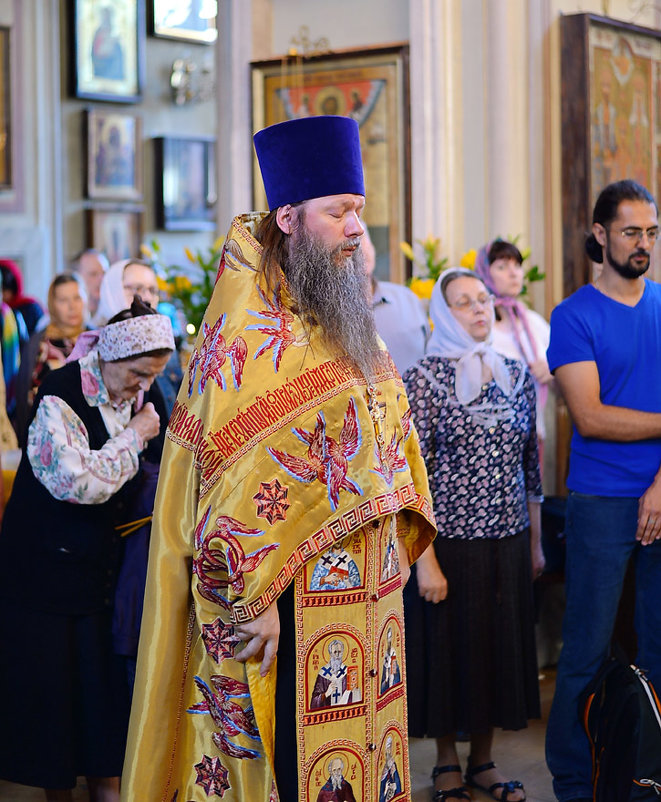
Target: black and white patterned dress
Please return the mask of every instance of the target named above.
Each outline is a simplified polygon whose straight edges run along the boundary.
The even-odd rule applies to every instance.
[[[527,500],[542,497],[535,420],[536,399],[532,377],[521,362],[505,359],[512,378],[512,392],[507,397],[494,381],[483,384],[480,395],[468,406],[460,405],[454,392],[455,360],[433,355],[426,357],[405,373],[404,378],[428,473],[439,532],[433,546],[448,583],[448,599],[435,605],[419,597],[415,569],[405,591],[406,639],[410,736],[441,737],[456,731],[482,732],[493,726],[517,730],[540,714],[535,646]]]

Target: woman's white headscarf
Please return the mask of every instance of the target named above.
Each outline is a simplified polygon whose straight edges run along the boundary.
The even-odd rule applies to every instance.
[[[483,284],[482,280],[472,271],[465,268],[453,267],[443,271],[433,289],[431,297],[430,314],[433,325],[433,330],[426,351],[427,355],[435,354],[448,358],[457,360],[455,383],[455,391],[458,401],[463,405],[468,404],[480,395],[482,384],[482,365],[486,365],[490,370],[496,383],[506,396],[510,396],[513,391],[511,376],[503,358],[492,347],[492,335],[495,316],[492,305],[488,311],[492,321],[489,335],[485,341],[476,341],[461,325],[454,316],[443,295],[440,283],[451,274],[473,278]]]
[[[132,259],[125,259],[113,263],[105,273],[101,284],[99,305],[95,322],[99,325],[104,325],[117,314],[130,306],[126,301],[123,285],[123,276],[126,266],[132,263]]]

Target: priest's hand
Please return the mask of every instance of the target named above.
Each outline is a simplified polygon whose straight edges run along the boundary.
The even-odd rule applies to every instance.
[[[275,601],[262,613],[252,621],[235,625],[235,633],[245,644],[241,652],[235,655],[235,659],[240,662],[244,662],[254,656],[262,660],[260,671],[261,676],[266,676],[272,665],[277,652],[280,630],[279,613]]]

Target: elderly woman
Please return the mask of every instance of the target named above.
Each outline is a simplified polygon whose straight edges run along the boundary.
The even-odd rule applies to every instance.
[[[91,800],[118,800],[128,712],[128,693],[123,669],[111,651],[112,599],[120,555],[120,538],[115,525],[125,523],[124,509],[139,469],[141,453],[159,431],[159,419],[151,403],[136,411],[135,401],[164,368],[174,347],[170,320],[136,301],[127,319],[113,320],[100,331],[97,344],[81,359],[48,374],[40,387],[32,413],[27,443],[0,531],[0,728],[7,734],[0,755],[0,777],[9,781],[46,788],[46,800],[69,800],[78,775],[87,776]]]
[[[541,489],[535,428],[535,392],[531,375],[521,362],[499,356],[491,346],[494,317],[492,298],[483,282],[471,271],[455,267],[444,272],[433,289],[430,312],[434,328],[426,356],[403,375],[428,472],[438,530],[437,538],[414,568],[405,592],[406,638],[409,699],[409,731],[412,736],[436,738],[438,763],[434,769],[435,800],[471,800],[467,786],[481,788],[498,800],[520,802],[526,797],[521,783],[506,780],[491,759],[493,728],[520,729],[540,713],[534,639],[532,579],[544,567],[539,537]],[[471,751],[463,783],[454,737],[459,730],[470,735]]]
[[[17,400],[16,423],[20,445],[24,446],[29,414],[38,388],[45,377],[51,370],[62,367],[71,353],[79,336],[85,328],[85,302],[79,281],[71,274],[60,274],[53,279],[49,287],[47,303],[50,321],[44,330],[34,332],[21,354],[21,362],[17,382]]]
[[[480,249],[476,258],[475,271],[493,295],[496,318],[493,331],[493,347],[500,355],[524,361],[533,376],[537,397],[537,429],[540,464],[543,460],[543,447],[545,436],[544,411],[553,377],[549,370],[546,354],[550,336],[550,326],[544,318],[520,300],[524,279],[523,256],[514,243],[496,238]]]

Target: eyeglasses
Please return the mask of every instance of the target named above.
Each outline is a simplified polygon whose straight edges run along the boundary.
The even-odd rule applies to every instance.
[[[659,227],[657,226],[646,229],[635,227],[628,227],[620,231],[616,231],[615,233],[619,233],[623,238],[629,242],[637,244],[645,235],[647,238],[649,243],[653,244],[656,240],[659,234]],[[607,230],[612,231],[612,229]]]
[[[464,297],[460,298],[456,303],[447,305],[460,311],[464,311],[473,310],[478,305],[484,308],[492,305],[493,301],[493,297],[490,295],[484,294],[475,299]]]
[[[132,285],[123,285],[124,290],[132,295],[139,295],[142,299],[149,295],[153,298],[159,298],[159,291],[156,286]]]

